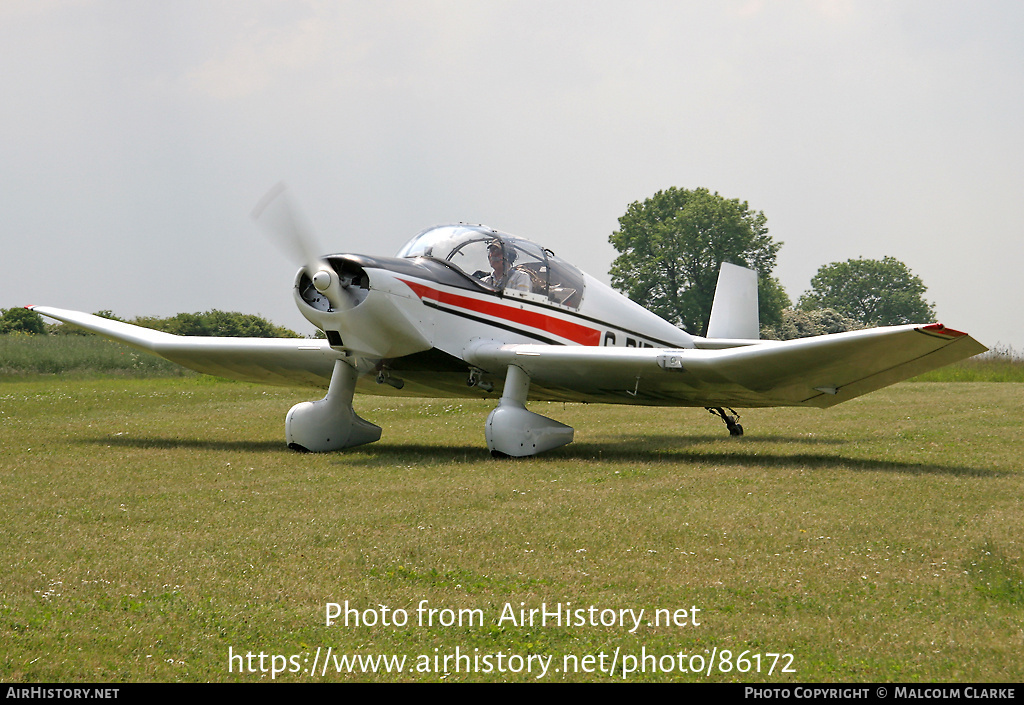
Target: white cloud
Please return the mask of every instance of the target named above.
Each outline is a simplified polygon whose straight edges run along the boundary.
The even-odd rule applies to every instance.
[[[312,18],[302,20],[291,26],[282,28],[270,28],[263,26],[247,26],[231,45],[220,51],[186,76],[188,84],[210,96],[222,99],[231,99],[248,96],[263,90],[279,81],[286,81],[292,73],[313,68],[323,60],[326,29],[322,21]]]

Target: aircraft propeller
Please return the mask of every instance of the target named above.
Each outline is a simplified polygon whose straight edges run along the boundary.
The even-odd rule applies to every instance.
[[[309,225],[303,221],[288,195],[288,186],[281,181],[270,189],[258,203],[251,214],[254,220],[261,225],[275,243],[295,262],[304,269],[314,288],[327,299],[332,309],[346,308],[352,305],[351,298],[345,290],[345,286],[332,266],[318,254],[319,248]]]

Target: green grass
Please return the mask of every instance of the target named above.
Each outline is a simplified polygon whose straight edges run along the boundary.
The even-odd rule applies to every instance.
[[[997,343],[992,349],[985,353],[932,371],[916,377],[912,381],[949,382],[1024,382],[1024,356],[1011,347]]]
[[[72,375],[79,376],[114,375],[134,377],[171,376],[184,376],[196,374],[175,364],[152,355],[139,352],[127,346],[92,335],[11,335],[0,335],[0,378],[20,377],[39,375]]]
[[[792,653],[795,673],[634,674],[629,680],[863,681],[1020,681],[1024,584],[1021,415],[1024,388],[1011,384],[904,383],[828,410],[775,409],[743,412],[746,437],[730,439],[721,423],[703,411],[533,403],[532,408],[577,428],[577,442],[534,459],[499,462],[487,457],[482,426],[491,403],[358,397],[356,410],[385,429],[381,442],[343,453],[302,456],[283,447],[283,417],[289,406],[309,393],[194,378],[23,379],[0,381],[0,643],[0,681],[270,681],[270,674],[229,672],[228,650],[313,658],[318,647],[344,653],[418,655],[503,654],[567,656],[630,654]],[[699,610],[700,626],[618,627],[496,624],[505,603],[532,608],[566,602],[581,608]],[[325,604],[347,601],[361,610],[406,609],[413,620],[403,627],[324,625]],[[529,674],[454,672],[448,673],[279,675],[277,680],[534,680]],[[422,599],[435,609],[481,609],[485,625],[419,627],[414,612]],[[621,675],[550,673],[544,680],[622,680]]]
[[[1015,360],[980,357],[976,359],[968,359],[918,376],[912,381],[941,382],[1006,382],[1019,383],[1024,382],[1024,360]]]

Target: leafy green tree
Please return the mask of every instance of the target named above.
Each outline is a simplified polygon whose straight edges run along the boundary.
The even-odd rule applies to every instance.
[[[72,325],[56,323],[46,325],[47,334],[65,336],[69,335],[76,336],[93,336],[98,335],[91,331]],[[99,317],[117,321],[125,322],[124,319],[117,316],[110,310],[101,310],[92,314]]]
[[[762,325],[775,326],[782,324],[783,312],[791,308],[792,302],[777,278],[771,276],[759,275],[758,292],[759,321]]]
[[[300,338],[298,334],[286,328],[275,325],[263,318],[255,315],[213,310],[201,313],[180,313],[173,317],[164,319],[148,317],[141,317],[134,320],[134,324],[178,335],[193,336],[237,337],[287,337]]]
[[[832,309],[816,309],[807,311],[793,308],[786,308],[782,311],[781,322],[774,326],[763,326],[761,330],[761,339],[786,340],[837,333],[865,328],[865,325]]]
[[[904,263],[892,257],[886,257],[881,260],[863,259],[851,259],[822,266],[811,281],[812,288],[799,298],[798,307],[804,311],[822,308],[830,308],[868,326],[880,326],[930,322],[935,320],[934,306],[924,300],[926,288],[921,279],[912,273]]]
[[[619,229],[610,236],[610,241],[619,253],[610,270],[613,286],[665,319],[691,332],[706,334],[721,262],[728,262],[756,270],[759,274],[759,311],[762,324],[775,325],[781,321],[781,310],[791,303],[777,279],[771,276],[777,253],[782,244],[769,237],[764,213],[750,210],[747,203],[725,198],[704,188],[692,190],[671,188],[641,202],[631,203],[619,221]]]
[[[46,334],[45,324],[39,315],[33,311],[20,307],[6,309],[0,309],[0,334],[18,333],[29,334]]]

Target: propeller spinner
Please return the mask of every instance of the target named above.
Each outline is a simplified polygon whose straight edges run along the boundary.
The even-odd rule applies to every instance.
[[[311,229],[299,216],[289,197],[287,185],[282,182],[276,185],[261,199],[252,212],[253,219],[258,222],[286,255],[301,266],[304,274],[311,280],[314,289],[327,299],[331,310],[335,310],[350,307],[353,303],[337,273],[328,261],[317,254],[319,250]]]

